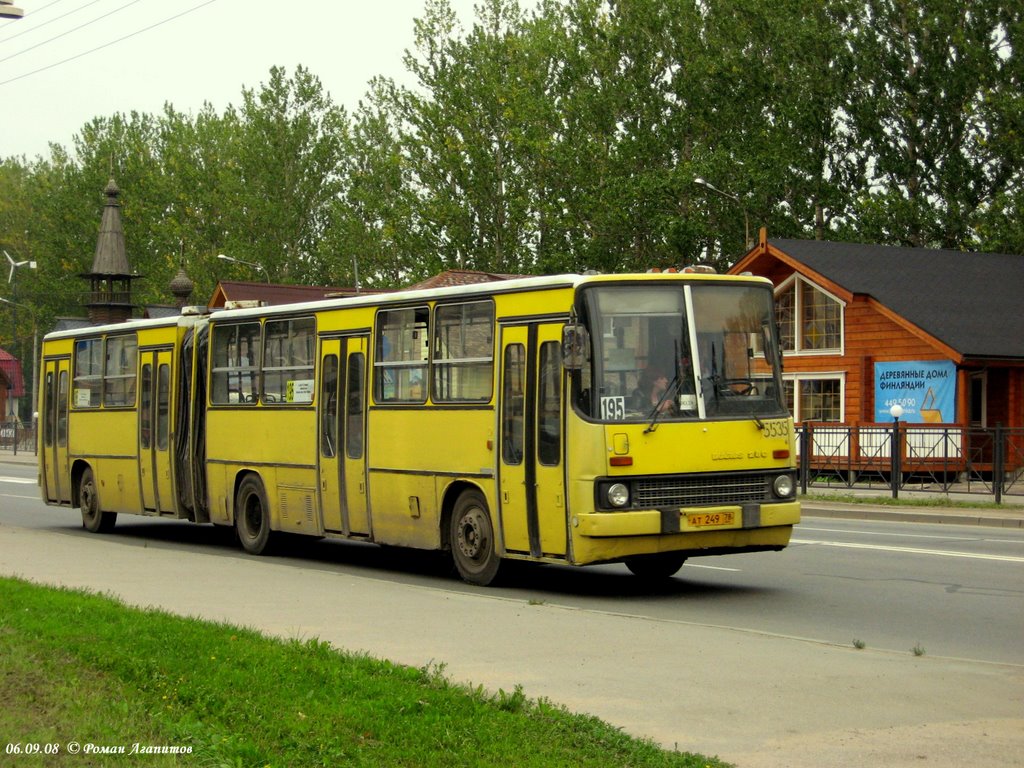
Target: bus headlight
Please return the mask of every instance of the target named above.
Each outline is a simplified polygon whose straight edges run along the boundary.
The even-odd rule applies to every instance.
[[[615,483],[607,488],[607,499],[609,504],[614,507],[624,507],[628,505],[629,501],[629,491],[627,485],[620,483]]]
[[[773,483],[773,489],[776,496],[780,498],[788,498],[792,496],[795,488],[792,475],[784,474],[776,477]]]

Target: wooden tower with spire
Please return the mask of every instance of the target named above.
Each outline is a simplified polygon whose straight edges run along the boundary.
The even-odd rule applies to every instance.
[[[94,259],[91,271],[80,276],[91,282],[86,303],[90,322],[97,324],[122,322],[131,318],[133,309],[131,282],[139,277],[132,272],[127,258],[118,197],[121,192],[112,178],[108,183],[104,192],[107,198],[103,211]]]

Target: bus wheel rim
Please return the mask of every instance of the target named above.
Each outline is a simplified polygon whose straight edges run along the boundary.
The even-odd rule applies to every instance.
[[[474,562],[480,561],[487,552],[488,542],[488,536],[483,511],[477,507],[467,511],[462,517],[458,528],[457,545],[463,556]]]

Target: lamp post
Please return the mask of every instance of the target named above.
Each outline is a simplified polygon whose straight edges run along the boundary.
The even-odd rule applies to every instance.
[[[252,268],[263,273],[266,281],[269,285],[270,282],[269,275],[266,269],[260,264],[240,259],[222,254],[218,254],[217,258],[221,260],[241,264]]]
[[[13,0],[0,0],[0,18],[15,19],[22,18],[24,13],[23,9],[13,6]]]
[[[748,251],[752,246],[752,242],[750,236],[749,217],[748,212],[741,198],[736,195],[718,188],[706,181],[700,177],[696,177],[693,181],[695,184],[719,196],[737,203],[741,208],[744,217],[745,237],[745,246]]]
[[[28,268],[33,270],[37,269],[37,263],[33,260],[15,260],[5,248],[3,253],[9,265],[9,269],[8,284],[11,285],[12,300],[0,299],[5,303],[11,305],[14,309],[12,312],[12,344],[17,338],[17,324],[16,309],[19,307],[30,309],[30,308],[17,302],[17,283],[14,279],[19,268],[27,266]],[[36,373],[33,369],[32,377],[34,383],[36,379]],[[19,346],[19,351],[23,351],[23,348]]]
[[[904,413],[903,407],[897,403],[890,407],[890,414],[893,419],[893,429],[891,443],[891,474],[892,496],[894,499],[898,499],[899,488],[901,480],[901,445],[899,427],[899,419]]]

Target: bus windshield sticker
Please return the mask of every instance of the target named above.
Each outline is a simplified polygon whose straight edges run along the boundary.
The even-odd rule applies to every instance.
[[[602,420],[610,421],[625,420],[625,396],[601,397],[601,416]]]

